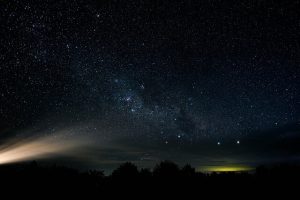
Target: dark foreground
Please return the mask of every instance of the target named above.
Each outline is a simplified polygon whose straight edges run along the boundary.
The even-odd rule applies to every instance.
[[[153,170],[143,169],[139,170],[134,164],[126,163],[117,168],[111,175],[105,176],[103,171],[92,170],[87,172],[80,172],[74,169],[59,166],[43,167],[39,165],[35,162],[24,164],[4,165],[0,166],[0,187],[2,194],[7,193],[12,196],[35,197],[42,199],[49,197],[59,197],[56,195],[66,195],[69,197],[81,195],[95,199],[108,195],[112,197],[115,196],[138,196],[142,199],[148,197],[152,197],[160,199],[161,195],[167,196],[186,197],[193,195],[197,195],[197,199],[204,195],[217,196],[231,196],[237,198],[256,197],[263,194],[270,196],[283,195],[286,197],[300,191],[300,166],[296,165],[278,165],[267,168],[265,167],[258,167],[254,173],[242,172],[202,173],[196,171],[189,165],[180,168],[172,162],[164,161],[157,165]]]

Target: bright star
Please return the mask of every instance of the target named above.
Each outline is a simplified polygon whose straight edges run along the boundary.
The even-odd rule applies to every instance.
[[[129,96],[128,98],[127,96],[125,100],[128,102],[131,101],[131,97]]]

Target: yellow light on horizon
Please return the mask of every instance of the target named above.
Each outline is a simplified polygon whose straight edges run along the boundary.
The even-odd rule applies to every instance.
[[[254,169],[253,167],[247,166],[204,166],[206,167],[201,167],[200,166],[199,171],[210,172],[237,172],[250,171]]]

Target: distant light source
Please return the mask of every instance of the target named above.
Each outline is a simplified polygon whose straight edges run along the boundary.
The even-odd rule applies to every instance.
[[[238,144],[240,144],[240,141],[238,140],[235,142]]]
[[[204,166],[197,169],[197,171],[212,172],[238,172],[249,171],[253,170],[253,167],[247,166],[236,165],[238,166],[233,165],[231,166],[232,165],[228,166]]]
[[[74,138],[67,140],[62,140],[63,136],[57,133],[56,137],[47,136],[43,137],[34,137],[22,139],[21,138],[12,140],[7,142],[7,144],[0,146],[0,165],[2,164],[18,162],[35,159],[51,157],[57,155],[68,155],[72,154],[73,150],[76,148],[81,147],[86,144],[86,140],[82,138],[81,139],[72,137]]]
[[[217,142],[217,145],[221,145],[221,142]]]

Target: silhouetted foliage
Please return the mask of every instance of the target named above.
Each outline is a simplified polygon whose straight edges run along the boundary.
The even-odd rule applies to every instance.
[[[300,179],[300,165],[278,165],[266,167],[262,166],[257,167],[257,169],[251,173],[245,172],[220,172],[206,173],[196,172],[195,168],[187,164],[180,169],[176,164],[170,161],[163,161],[154,167],[153,172],[149,169],[141,169],[140,172],[135,164],[128,162],[121,165],[108,176],[104,176],[104,171],[98,170],[90,170],[83,173],[71,168],[60,166],[42,166],[35,162],[27,164],[0,165],[0,188],[4,191],[10,189],[28,191],[41,191],[46,193],[50,191],[59,193],[72,194],[84,193],[92,195],[115,194],[122,193],[120,194],[131,193],[137,191],[146,193],[155,191],[160,192],[167,192],[175,194],[181,191],[189,191],[189,192],[201,190],[202,194],[206,192],[211,194],[215,191],[222,189],[227,189],[227,191],[236,190],[247,192],[251,187],[251,191],[265,192],[267,186],[272,188],[270,191],[288,186],[291,188],[298,186],[292,182]]]
[[[153,173],[154,176],[159,177],[166,177],[170,178],[171,177],[175,177],[179,175],[179,167],[174,163],[170,161],[164,161],[155,166]]]
[[[181,169],[181,175],[184,177],[191,177],[195,176],[196,171],[195,168],[191,167],[191,165],[187,164]]]
[[[143,178],[151,178],[152,176],[152,172],[149,170],[151,169],[143,168],[140,170],[140,177]]]
[[[112,177],[123,178],[128,178],[128,177],[132,178],[136,178],[138,175],[139,174],[137,166],[132,163],[128,162],[125,163],[119,166],[119,168],[115,169],[112,173]]]

